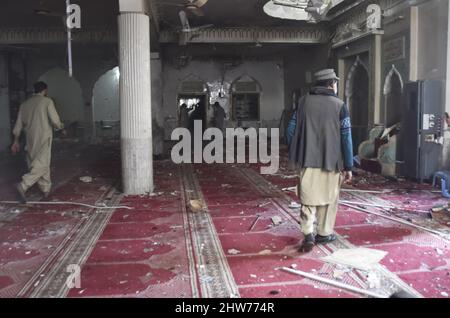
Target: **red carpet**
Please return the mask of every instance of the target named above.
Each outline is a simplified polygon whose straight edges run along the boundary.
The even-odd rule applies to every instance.
[[[156,161],[155,166],[155,183],[157,187],[154,196],[122,198],[119,192],[110,190],[120,177],[120,161],[114,148],[106,148],[100,152],[84,151],[77,158],[69,151],[60,155],[65,161],[54,160],[56,188],[51,200],[130,206],[132,210],[96,210],[71,206],[49,206],[29,207],[0,205],[0,297],[262,297],[362,297],[356,294],[281,271],[279,267],[291,267],[332,279],[336,266],[319,260],[337,249],[361,246],[387,251],[387,255],[373,271],[384,278],[380,291],[386,293],[401,289],[426,297],[443,297],[450,292],[450,250],[447,240],[436,235],[343,206],[339,210],[336,228],[340,240],[327,246],[317,246],[310,254],[302,255],[296,251],[302,238],[298,228],[298,210],[290,209],[288,204],[296,199],[295,194],[280,190],[296,185],[296,178],[291,178],[283,157],[280,174],[272,176],[260,176],[258,165],[195,165],[177,166],[168,161]],[[428,213],[408,211],[416,209],[427,211],[434,204],[447,202],[439,194],[429,192],[430,187],[406,182],[388,182],[384,178],[361,173],[354,182],[355,189],[396,189],[389,193],[367,195],[348,192],[342,194],[342,199],[361,202],[386,202],[402,208],[389,214],[440,230],[449,230],[430,221]],[[0,175],[1,201],[15,198],[10,186],[19,169],[17,164]],[[67,267],[70,263],[81,266],[81,289],[68,289],[65,283],[68,276]],[[368,288],[363,271],[352,270],[342,278],[345,283],[363,288]],[[185,208],[194,199],[204,201],[209,213],[192,213]],[[93,183],[82,183],[78,178],[85,175],[94,177]],[[282,223],[274,224],[272,217],[278,217]],[[72,162],[71,169],[63,169],[68,162]]]

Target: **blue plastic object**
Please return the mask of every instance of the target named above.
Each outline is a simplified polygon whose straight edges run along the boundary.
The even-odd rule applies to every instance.
[[[436,186],[437,177],[441,179],[441,187],[442,195],[446,198],[450,198],[450,171],[439,171],[435,173],[433,177],[433,186]]]
[[[446,198],[450,198],[450,193],[446,184],[446,180],[442,179],[441,180],[441,185],[442,195]]]
[[[286,141],[288,146],[290,146],[291,143],[295,133],[297,122],[297,111],[294,111],[293,115],[290,120],[287,127],[286,136]]]

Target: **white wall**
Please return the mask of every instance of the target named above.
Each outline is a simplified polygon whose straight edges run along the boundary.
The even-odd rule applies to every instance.
[[[77,47],[74,48],[74,78],[80,85],[82,101],[78,100],[77,117],[81,116],[80,124],[84,126],[84,133],[85,141],[93,141],[86,138],[92,135],[93,122],[93,115],[92,102],[94,86],[100,77],[117,65],[116,59],[111,56],[115,54],[112,49],[101,48],[90,45],[85,51]],[[61,51],[60,46],[54,47],[49,46],[42,48],[38,51],[34,51],[30,54],[27,62],[28,80],[28,90],[31,94],[33,84],[42,76],[49,71],[56,68],[62,71],[67,70],[65,51]],[[61,119],[66,120],[66,118]]]
[[[101,76],[97,82],[94,87],[93,94],[93,100],[92,105],[94,112],[94,119],[96,122],[105,121],[119,121],[120,119],[119,87],[119,81],[120,75],[119,68],[117,67],[107,72]]]
[[[49,87],[48,91],[49,91],[48,95],[54,100],[56,108],[62,121],[67,122],[76,122],[74,121],[82,122],[84,118],[83,109],[83,102],[81,86],[77,80],[69,77],[67,71],[59,68],[55,68],[47,72],[39,78],[39,81],[44,81]]]
[[[164,121],[163,98],[163,85],[164,87],[162,76],[162,62],[158,54],[153,53],[151,57],[151,86],[152,98],[152,116],[153,120],[152,124],[153,136],[153,151],[154,155],[159,155],[163,154],[164,150]]]
[[[8,72],[7,62],[4,55],[0,53],[0,152],[5,151],[11,141],[10,112],[9,107],[8,80],[7,76]]]
[[[439,80],[445,83],[447,78],[447,50],[449,26],[448,18],[449,14],[449,5],[447,0],[435,0],[427,2],[419,7],[419,25],[418,48],[418,79],[434,79]],[[450,139],[447,132],[444,142],[441,160],[442,169],[450,169]],[[442,107],[448,111],[449,104]],[[445,88],[442,94],[446,94]],[[445,95],[442,100],[445,100]]]
[[[418,54],[418,79],[435,79],[444,80],[446,76],[446,58],[447,44],[448,22],[447,16],[448,14],[448,0],[433,0],[419,7],[419,30],[418,45],[419,49]]]
[[[284,71],[282,58],[278,59],[266,60],[248,60],[238,66],[231,69],[227,70],[224,76],[224,81],[227,86],[240,77],[246,75],[252,77],[261,85],[262,91],[260,101],[260,118],[263,127],[278,127],[279,123],[284,107]],[[175,68],[169,63],[163,62],[163,72],[164,92],[163,96],[164,114],[166,121],[166,139],[170,135],[177,119],[177,99],[180,86],[182,82],[191,76],[210,84],[220,82],[222,78],[222,63],[218,61],[194,60],[185,67],[180,69]],[[227,109],[229,119],[229,110]]]

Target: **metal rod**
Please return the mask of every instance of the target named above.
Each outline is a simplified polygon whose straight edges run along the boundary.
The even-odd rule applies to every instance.
[[[362,202],[358,202],[350,201],[340,200],[339,203],[346,204],[350,204],[366,206],[373,207],[386,208],[397,209],[397,207],[385,205],[374,204],[370,203]]]
[[[56,201],[50,202],[42,202],[40,201],[36,202],[30,201],[25,204],[36,205],[74,205],[86,207],[96,209],[126,209],[130,210],[134,209],[132,207],[124,206],[98,206],[81,203],[73,202],[60,202]],[[0,204],[21,204],[21,202],[17,201],[0,201]]]
[[[350,192],[369,193],[373,193],[384,194],[397,191],[411,191],[426,192],[437,193],[441,193],[441,191],[434,190],[420,189],[384,189],[379,191],[377,190],[363,190],[355,189],[341,188],[341,191],[344,192]]]
[[[66,19],[67,34],[67,38],[68,44],[67,42],[68,58],[68,67],[69,77],[71,77],[73,76],[73,72],[72,53],[72,35],[71,30],[67,24],[68,21]],[[66,0],[66,11],[70,5],[70,0]],[[67,14],[67,19],[68,17],[68,12]]]
[[[368,211],[358,207],[350,204],[343,203],[341,204],[357,210],[360,211],[370,214],[376,215],[380,217],[388,219],[395,222],[410,226],[419,229],[438,235],[444,239],[448,241],[448,240],[443,233],[430,229],[417,225],[401,219],[392,217],[379,213],[371,211]]]
[[[395,190],[384,190],[380,191],[372,190],[366,190],[352,189],[342,188],[341,191],[344,192],[350,192],[367,193],[375,193],[382,194],[393,191]]]
[[[255,226],[257,223],[260,217],[259,215],[258,215],[254,222],[252,224],[249,230],[250,231],[252,231]]]
[[[285,267],[280,268],[287,272],[308,278],[314,280],[325,283],[326,284],[345,289],[361,294],[377,298],[388,298],[388,296],[383,295],[373,292],[356,287],[342,283],[315,275],[301,271]]]

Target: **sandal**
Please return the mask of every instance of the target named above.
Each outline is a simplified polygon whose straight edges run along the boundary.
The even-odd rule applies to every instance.
[[[299,249],[300,252],[305,253],[311,252],[315,244],[315,240],[313,234],[308,234],[310,235],[306,235],[302,244]]]
[[[317,244],[325,244],[330,243],[336,240],[337,238],[338,237],[334,234],[333,234],[326,236],[316,235],[315,239]]]

